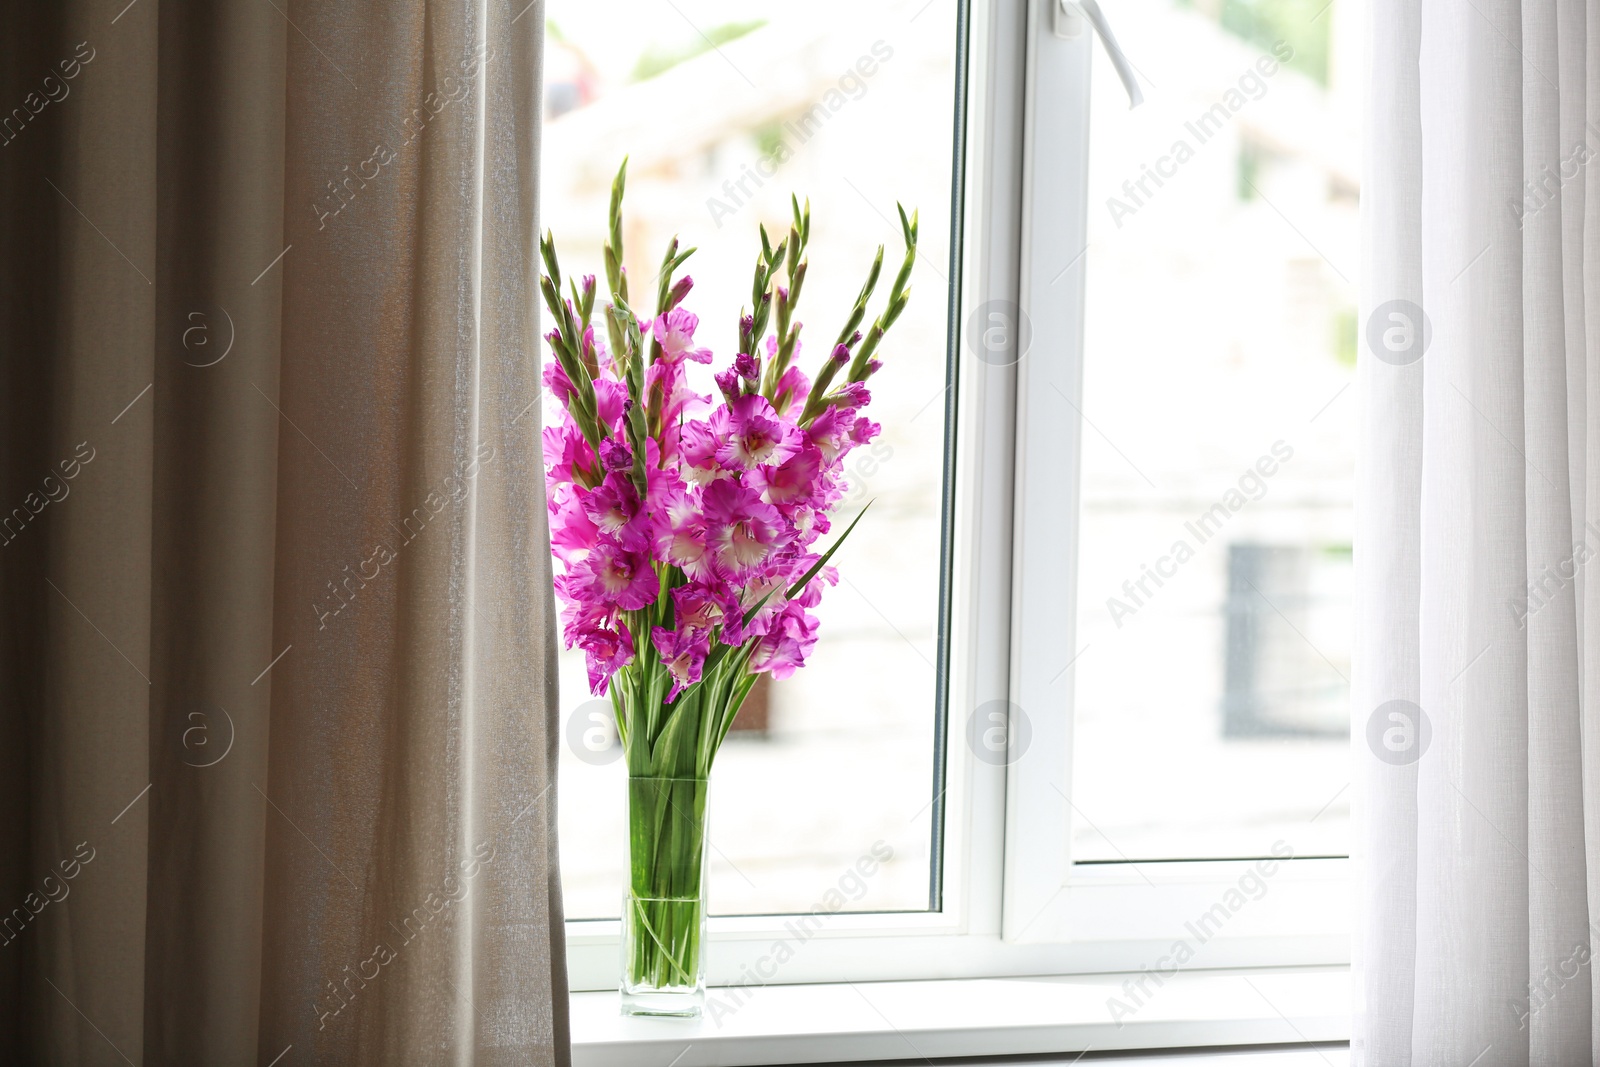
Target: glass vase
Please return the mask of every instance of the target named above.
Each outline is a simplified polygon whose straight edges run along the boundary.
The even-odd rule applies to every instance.
[[[622,970],[621,1003],[624,1015],[699,1017],[705,1000],[705,969],[703,951],[706,923],[707,779],[699,778],[632,777],[628,778],[629,882],[622,908],[621,937]]]

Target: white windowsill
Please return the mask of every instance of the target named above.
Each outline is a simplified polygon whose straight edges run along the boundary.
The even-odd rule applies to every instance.
[[[622,1018],[615,991],[571,994],[573,1067],[708,1067],[998,1055],[1340,1041],[1349,1039],[1349,969],[1339,967],[1243,972],[1189,972],[1167,979],[1159,989],[1147,978],[1152,995],[1119,1025],[1110,1016],[1109,997],[1132,1003],[1122,984],[1132,976],[1118,975],[769,986],[747,991],[709,990],[706,1016],[699,1020]]]

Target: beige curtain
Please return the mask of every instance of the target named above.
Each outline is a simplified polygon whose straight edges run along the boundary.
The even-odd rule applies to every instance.
[[[0,1044],[5,1062],[68,1064],[563,1064],[568,1061],[562,916],[556,867],[555,649],[539,451],[535,246],[542,5],[482,0],[237,0],[216,4],[153,0],[0,0],[0,587]]]

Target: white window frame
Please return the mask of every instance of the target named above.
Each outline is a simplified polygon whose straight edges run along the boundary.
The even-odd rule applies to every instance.
[[[775,940],[789,936],[785,916],[715,917],[709,921],[708,982],[714,987],[761,981],[778,984],[1066,975],[1157,970],[1343,965],[1348,963],[1347,860],[1291,860],[1273,869],[1270,892],[1229,920],[1186,965],[1170,962],[1174,941],[1193,938],[1184,923],[1203,914],[1253,865],[1240,861],[1076,865],[1069,854],[1073,631],[1080,421],[1055,390],[1081,408],[1089,92],[1092,33],[1064,40],[1053,33],[1055,0],[969,0],[962,219],[958,227],[962,351],[958,364],[947,723],[942,911],[835,915],[770,977],[762,964]],[[964,742],[967,715],[980,703],[999,699],[1024,708],[1033,734],[1027,753],[1005,767],[978,760]],[[567,923],[569,982],[573,991],[617,988],[619,922],[574,919]],[[1020,307],[1032,326],[1032,346],[1014,366],[974,359],[964,327],[975,310],[997,301]]]

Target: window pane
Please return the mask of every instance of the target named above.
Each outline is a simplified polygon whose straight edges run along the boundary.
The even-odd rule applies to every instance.
[[[839,513],[847,520],[870,499],[874,508],[837,558],[842,581],[822,599],[820,640],[808,666],[790,679],[758,686],[716,762],[712,807],[711,908],[717,914],[810,911],[830,890],[841,889],[851,910],[920,910],[929,907],[939,615],[948,267],[957,39],[956,0],[798,4],[723,0],[549,0],[540,224],[553,230],[567,273],[599,272],[610,179],[624,154],[630,155],[624,241],[631,276],[651,278],[673,233],[699,250],[685,268],[697,283],[686,305],[702,319],[698,341],[716,349],[718,370],[729,364],[763,221],[776,240],[788,231],[790,190],[812,201],[810,268],[798,317],[807,324],[800,363],[810,373],[846,318],[879,243],[892,272],[900,242],[895,201],[921,209],[920,255],[910,307],[887,341],[869,412],[884,434],[847,461],[852,489]],[[561,768],[561,859],[568,917],[615,917],[624,886],[624,765],[583,746],[603,742],[607,704],[590,702],[581,655],[561,659],[562,700],[571,725]],[[850,869],[881,841],[894,856],[864,884]],[[698,391],[716,393],[707,367]]]
[[[1356,336],[1359,33],[1354,0],[1125,0],[1113,13],[1124,48],[1143,75],[1148,103],[1133,112],[1108,63],[1095,65],[1091,144],[1082,500],[1076,682],[1073,855],[1079,860],[1212,858],[1266,855],[1280,838],[1302,855],[1340,855],[1347,851],[1351,492],[1355,407],[1352,397]]]

